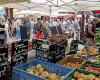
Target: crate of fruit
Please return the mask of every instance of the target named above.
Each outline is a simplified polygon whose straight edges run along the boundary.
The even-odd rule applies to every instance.
[[[75,68],[79,67],[80,65],[84,60],[81,59],[81,58],[70,56],[68,56],[66,57],[57,63],[58,64],[68,67]]]
[[[42,45],[43,41],[42,39],[33,39],[32,42],[32,48],[35,49],[42,49]]]
[[[100,74],[100,63],[97,63],[89,61],[84,61],[86,62],[82,63],[82,65],[78,68],[87,72],[90,72],[94,74]]]
[[[23,64],[21,64],[17,66],[13,67],[12,76],[12,80],[63,80],[63,79],[66,75],[72,71],[74,70],[70,68],[66,68],[62,66],[55,64],[42,61],[38,60],[32,60],[34,61],[27,62]]]
[[[100,74],[95,74],[88,72],[78,69],[77,69],[73,71],[66,76],[63,80],[100,80]]]

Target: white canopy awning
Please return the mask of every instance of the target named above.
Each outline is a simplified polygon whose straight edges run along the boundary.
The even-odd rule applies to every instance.
[[[15,0],[18,1],[19,1],[19,2],[20,3],[10,3],[2,5],[0,6],[6,7],[15,8],[19,10],[28,10],[39,11],[48,13],[53,12],[57,12],[55,13],[62,12],[72,12],[83,11],[96,10],[100,10],[100,0]],[[20,1],[22,1],[21,3]]]

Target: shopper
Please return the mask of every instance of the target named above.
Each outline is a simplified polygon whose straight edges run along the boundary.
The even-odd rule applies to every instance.
[[[30,21],[31,25],[30,34],[30,39],[33,39],[33,37],[34,25],[35,24],[33,18],[31,18]]]
[[[64,24],[65,28],[65,30],[69,32],[71,28],[71,24],[72,25],[70,21],[71,20],[66,20],[66,24]]]
[[[61,26],[62,23],[61,23],[60,19],[57,19],[57,26]]]
[[[87,41],[86,45],[88,45],[93,46],[94,44],[94,40],[96,33],[95,32],[96,28],[96,24],[100,21],[99,20],[96,16],[88,25],[87,30]]]
[[[50,21],[49,19],[48,24],[48,28],[53,27],[53,21],[52,20]]]
[[[29,16],[27,16],[25,17],[24,26],[27,27],[27,35],[28,39],[30,39],[30,35],[31,25],[29,18]]]
[[[42,38],[42,30],[41,30],[43,26],[43,24],[41,22],[41,18],[39,18],[38,17],[37,22],[34,26],[34,38]]]
[[[5,25],[5,30],[7,37],[7,42],[8,44],[10,39],[9,34],[9,22],[10,21],[6,20]]]
[[[80,31],[78,30],[80,29],[79,24],[77,20],[75,20],[74,23],[74,27],[76,31]]]
[[[51,20],[54,20],[52,21],[53,25],[53,26],[57,26],[57,19],[56,18]]]
[[[20,40],[21,40],[21,35],[20,26],[22,26],[22,23],[20,18],[18,18],[15,23],[16,29],[17,39]]]

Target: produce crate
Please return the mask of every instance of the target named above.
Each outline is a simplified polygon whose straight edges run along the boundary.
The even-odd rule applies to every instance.
[[[54,62],[54,58],[52,57],[56,57],[55,56],[53,51],[51,54],[47,52],[40,50],[36,50],[36,59],[37,59],[50,62]]]
[[[40,49],[36,49],[36,59],[38,59],[50,62],[56,62],[60,60],[65,57],[65,47],[59,46],[60,42],[59,44],[57,43],[50,45],[49,44],[47,41],[43,41],[42,46],[42,48]]]
[[[79,68],[80,69],[88,73],[88,72],[96,75],[99,74],[100,74],[100,72],[98,73],[84,69],[84,66],[89,65],[96,68],[100,68],[100,63],[97,63],[89,61],[84,61],[86,62],[83,62]]]
[[[57,48],[57,44],[49,41],[48,40],[40,39],[33,39],[32,42],[33,49],[35,49],[47,51],[50,50],[48,51],[53,51],[57,49],[56,46]]]
[[[69,42],[65,39],[64,39],[59,42],[56,43],[60,46],[60,45],[63,46],[61,45],[66,46],[67,46],[67,42]]]
[[[43,40],[41,39],[33,39],[32,42],[32,48],[35,49],[41,49],[42,47]]]
[[[42,61],[38,60],[32,60],[34,61],[27,62],[23,64],[21,64],[17,66],[13,67],[12,76],[12,80],[48,80],[43,78],[42,78],[38,76],[32,75],[26,72],[25,70],[29,67],[34,66],[40,64],[49,72],[51,73],[55,73],[60,76],[65,76],[66,75],[72,71],[73,71],[73,69],[62,67],[64,66],[60,66],[55,64]],[[62,78],[61,80],[63,80]],[[65,77],[63,77],[63,78],[64,78]]]
[[[95,62],[96,63],[100,63],[100,55],[96,55],[98,56],[95,56],[89,59],[89,61]]]
[[[93,74],[94,73],[83,71],[85,70],[75,69],[77,70],[71,71],[68,75],[67,74],[63,80],[72,80],[73,74],[74,76],[75,71],[77,71],[86,75],[87,75],[91,74],[95,76],[100,76],[100,74]]]
[[[56,63],[62,65],[69,63],[68,62],[76,63],[77,61],[80,65],[84,60],[80,59],[82,58],[77,58],[72,56],[68,56],[66,57],[60,61]]]
[[[65,57],[65,52],[63,51],[58,53],[55,51],[50,52],[41,50],[36,50],[36,59],[37,59],[49,62],[57,62],[63,58]]]
[[[63,40],[57,43],[58,47],[58,52],[60,51],[64,51],[62,50],[66,51],[67,41],[68,40]]]

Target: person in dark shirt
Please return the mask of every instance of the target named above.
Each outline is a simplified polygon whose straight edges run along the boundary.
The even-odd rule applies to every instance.
[[[41,30],[43,26],[41,22],[41,18],[39,18],[38,17],[37,22],[34,26],[34,38],[42,38],[42,30]]]
[[[35,33],[36,32],[38,32],[36,31],[41,32],[41,29],[43,26],[41,22],[41,18],[39,18],[38,17],[37,22],[34,26]]]
[[[92,45],[90,46],[94,45],[94,40],[96,33],[95,32],[96,28],[96,24],[99,22],[99,18],[95,17],[88,25],[87,30],[87,43],[85,44],[90,45]]]

